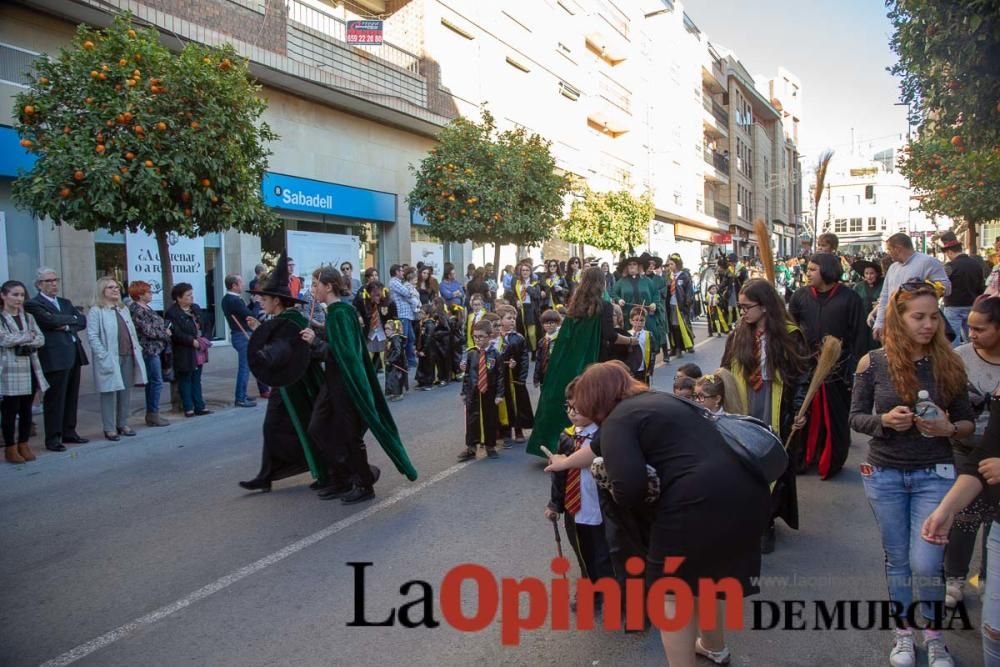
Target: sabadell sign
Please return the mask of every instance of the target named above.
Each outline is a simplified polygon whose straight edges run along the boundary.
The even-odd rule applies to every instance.
[[[265,204],[274,208],[292,210],[391,223],[396,221],[396,194],[268,172],[262,180],[262,193]]]

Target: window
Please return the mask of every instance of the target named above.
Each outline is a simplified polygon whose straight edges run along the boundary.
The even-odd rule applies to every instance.
[[[850,232],[854,233],[862,231],[862,218],[850,218]]]
[[[847,223],[846,219],[836,219],[834,225],[834,232],[841,234],[846,233],[847,229]]]
[[[875,217],[869,217],[868,220],[867,231],[878,231],[878,219]]]
[[[886,231],[887,227],[887,223],[885,218],[881,218],[881,229],[882,231]]]

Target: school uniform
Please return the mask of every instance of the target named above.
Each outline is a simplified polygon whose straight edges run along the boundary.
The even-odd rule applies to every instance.
[[[602,578],[615,577],[609,550],[597,486],[588,468],[557,472],[552,474],[551,496],[548,509],[563,514],[566,535],[575,553],[583,575],[593,581]],[[582,428],[570,426],[559,435],[558,453],[568,456],[582,448],[589,448],[591,440],[598,429],[597,425],[593,424]]]
[[[536,352],[536,361],[533,378],[535,385],[539,386],[544,382],[544,378],[552,352],[552,348],[558,336],[558,330],[552,334],[546,334],[539,342]]]
[[[630,330],[627,335],[638,340],[638,345],[628,347],[628,359],[626,363],[633,378],[648,385],[650,374],[650,363],[652,355],[651,337],[648,330],[643,329],[639,331]]]
[[[498,416],[496,398],[503,398],[505,394],[504,375],[501,371],[501,363],[500,354],[494,349],[488,347],[484,350],[470,348],[465,355],[466,370],[463,379],[461,395],[464,399],[466,408],[466,431],[465,438],[466,448],[474,450],[476,446],[481,444],[490,449],[495,448]]]
[[[386,369],[385,374],[385,389],[387,397],[402,397],[405,391],[409,390],[408,375],[408,364],[406,354],[406,337],[398,332],[387,338],[385,352]]]
[[[418,388],[428,388],[434,385],[435,379],[436,356],[433,337],[436,325],[436,319],[432,317],[426,317],[419,325],[417,332],[416,350],[418,355],[418,362],[415,377]]]
[[[724,335],[729,332],[729,327],[725,311],[721,304],[719,294],[708,294],[707,310],[709,334],[711,336],[715,334]]]
[[[514,331],[502,335],[503,345],[501,356],[506,382],[505,402],[509,423],[517,438],[523,437],[523,429],[533,429],[534,421],[533,412],[526,384],[528,375],[529,353],[527,342],[525,337]],[[516,365],[512,368],[507,364],[513,360]]]

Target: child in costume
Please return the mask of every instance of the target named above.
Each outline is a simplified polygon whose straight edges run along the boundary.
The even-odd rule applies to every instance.
[[[385,325],[386,346],[385,351],[385,392],[390,401],[397,401],[402,399],[405,392],[409,389],[408,378],[408,368],[406,356],[406,338],[402,333],[402,326],[398,320],[388,320]]]
[[[496,442],[498,406],[504,401],[505,383],[501,365],[500,354],[489,345],[490,338],[493,333],[492,325],[484,319],[476,324],[473,331],[474,346],[466,352],[463,362],[465,369],[462,385],[461,395],[466,411],[465,449],[457,456],[459,461],[475,459],[478,445],[484,445],[488,458],[497,458]]]
[[[725,396],[725,386],[721,376],[714,374],[709,374],[701,377],[695,383],[694,399],[715,415],[720,415],[725,414],[724,408]]]
[[[694,395],[696,384],[696,380],[686,376],[681,375],[677,375],[674,380],[673,389],[673,394],[677,396],[691,400],[695,400]]]
[[[424,304],[418,312],[419,321],[416,348],[418,363],[415,377],[419,390],[430,390],[435,382],[435,369],[437,361],[433,338],[436,321],[433,315],[433,307],[429,304]]]
[[[436,379],[435,384],[444,385],[450,382],[459,371],[454,365],[454,357],[453,348],[454,344],[452,322],[449,316],[448,308],[443,298],[437,297],[432,300],[432,318],[434,322],[433,335],[433,349],[435,361],[435,369]]]
[[[505,405],[509,423],[514,433],[514,443],[525,443],[524,429],[531,429],[534,424],[534,416],[526,384],[529,370],[529,352],[526,339],[515,330],[517,315],[516,309],[511,306],[498,306],[496,312],[500,317],[500,331],[503,341],[501,352],[501,359],[506,368],[505,374],[506,380]],[[510,446],[505,443],[505,448]]]
[[[630,372],[634,378],[648,385],[651,374],[650,364],[651,360],[651,340],[650,335],[646,328],[646,310],[641,306],[634,306],[630,312],[630,318],[631,328],[628,333],[629,336],[638,340],[638,344],[629,347],[629,358],[627,364]]]
[[[533,379],[534,386],[538,388],[542,385],[550,356],[552,345],[555,343],[562,320],[562,317],[558,311],[550,309],[542,313],[540,320],[546,335],[539,342],[536,354],[536,361]]]
[[[465,349],[465,336],[464,329],[466,317],[465,309],[460,305],[452,304],[447,307],[447,311],[451,335],[451,351],[453,376],[452,379],[456,380],[460,380],[461,376],[458,370],[464,354]]]
[[[464,328],[466,336],[465,341],[465,349],[473,347],[472,332],[474,325],[488,312],[484,304],[483,296],[478,293],[473,293],[469,299],[469,308],[465,319]]]
[[[707,309],[709,336],[716,334],[720,336],[725,336],[729,331],[729,327],[724,310],[720,302],[717,285],[713,284],[708,289]]]
[[[699,366],[693,363],[685,363],[677,368],[675,375],[675,379],[682,377],[688,377],[694,380],[696,380],[702,377],[703,373]]]
[[[589,467],[552,472],[551,496],[544,513],[547,519],[557,522],[560,512],[564,517],[564,527],[568,540],[572,547],[583,575],[593,581],[614,575],[608,542],[606,536],[598,489]],[[599,427],[573,409],[573,390],[577,380],[572,380],[567,386],[565,392],[568,416],[572,424],[560,434],[557,453],[568,456],[581,449],[589,449],[591,442]],[[600,608],[601,597],[595,599],[595,611]]]

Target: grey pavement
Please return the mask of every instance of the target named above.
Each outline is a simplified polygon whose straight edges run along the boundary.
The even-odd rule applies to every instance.
[[[0,467],[0,501],[6,512],[0,527],[0,664],[7,666],[50,664],[113,665],[665,665],[657,634],[538,630],[524,631],[517,647],[502,646],[498,620],[476,634],[459,632],[443,621],[439,599],[443,574],[463,562],[484,565],[499,577],[553,579],[548,565],[555,552],[551,526],[542,516],[550,485],[541,463],[518,448],[502,451],[499,460],[454,464],[462,442],[462,413],[457,384],[427,392],[414,392],[391,408],[421,479],[411,484],[396,472],[378,447],[369,440],[370,458],[384,470],[374,503],[350,507],[316,498],[305,475],[278,482],[270,494],[244,493],[235,482],[254,476],[259,463],[263,408],[225,410],[205,418],[182,420],[168,428],[141,430],[138,436],[116,443],[96,442],[25,465]],[[857,439],[847,469],[836,479],[822,483],[814,476],[799,477],[801,531],[779,527],[778,551],[764,559],[764,577],[799,577],[791,581],[764,581],[758,600],[886,599],[881,551],[873,518],[865,500],[856,464],[863,460],[864,445]],[[748,630],[728,636],[734,665],[886,665],[891,633],[878,631]],[[365,613],[370,621],[385,619],[391,609],[421,597],[417,590],[399,591],[408,580],[424,580],[433,586],[436,628],[347,627],[355,612],[355,582],[348,562],[373,562],[367,571]],[[977,630],[948,632],[947,638],[959,665],[981,665]],[[723,350],[721,338],[704,343],[690,359],[707,371],[715,368]],[[669,390],[676,362],[657,371],[653,386]],[[473,614],[474,588],[464,587],[463,611]],[[973,595],[969,607],[977,624],[979,604]]]

